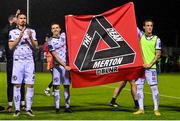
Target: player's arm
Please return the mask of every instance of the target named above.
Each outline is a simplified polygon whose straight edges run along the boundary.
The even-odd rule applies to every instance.
[[[19,37],[12,41],[11,39],[13,38],[10,38],[8,43],[9,47],[11,50],[15,48],[18,44],[23,36],[25,29],[23,29],[20,33]],[[11,33],[11,31],[9,36],[13,36]]]
[[[150,64],[145,64],[144,67],[146,68],[150,68],[155,64],[156,64],[161,55],[161,50],[156,50],[156,54],[154,58],[151,62]]]
[[[28,33],[29,34],[29,38],[32,44],[32,48],[35,49],[38,47],[38,43],[37,40],[35,39],[35,37],[32,37],[35,36],[35,32],[33,33],[30,29]],[[34,35],[33,35],[34,34]]]
[[[137,29],[139,41],[140,39],[144,33],[145,32],[141,31],[137,26]]]
[[[72,70],[71,69],[71,67],[66,65],[65,63],[61,61],[61,60],[58,56],[55,51],[51,51],[52,56],[54,57],[56,61],[68,71]]]

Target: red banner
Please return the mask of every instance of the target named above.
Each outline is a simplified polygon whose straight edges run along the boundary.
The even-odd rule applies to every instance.
[[[66,29],[68,45],[69,63],[72,69],[71,73],[72,87],[77,88],[81,87],[85,87],[99,85],[125,80],[130,80],[135,79],[143,75],[143,71],[142,64],[143,66],[143,61],[140,48],[140,44],[138,38],[136,22],[134,8],[133,2],[131,2],[124,5],[110,10],[104,13],[97,15],[86,15],[80,16],[68,15],[65,17],[66,25]]]

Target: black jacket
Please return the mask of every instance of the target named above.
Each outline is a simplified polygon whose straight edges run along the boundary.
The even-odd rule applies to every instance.
[[[12,24],[14,25],[9,26],[11,25],[6,25],[3,29],[1,33],[1,40],[3,40],[3,43],[5,48],[7,61],[12,61],[13,55],[13,51],[9,49],[9,44],[8,46],[9,38],[9,31],[15,28],[16,26],[16,24]]]

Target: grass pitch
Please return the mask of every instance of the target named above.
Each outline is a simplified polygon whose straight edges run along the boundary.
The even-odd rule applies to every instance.
[[[15,119],[26,120],[30,119],[37,120],[150,120],[176,120],[180,120],[180,73],[160,74],[159,79],[160,103],[160,111],[162,115],[158,117],[154,115],[153,110],[153,104],[151,92],[150,88],[146,82],[145,87],[145,98],[144,102],[145,106],[145,115],[135,115],[131,114],[137,109],[133,109],[134,105],[132,97],[130,93],[130,86],[128,83],[119,96],[117,102],[122,106],[119,108],[113,108],[108,105],[111,99],[114,88],[119,85],[117,83],[87,88],[81,88],[77,89],[71,88],[71,107],[74,113],[65,113],[64,110],[63,89],[61,86],[61,100],[60,104],[61,106],[59,115],[55,113],[53,98],[52,96],[49,97],[44,94],[44,90],[47,86],[51,79],[51,75],[48,73],[36,73],[35,90],[35,94],[32,109],[36,117],[29,117],[25,112],[21,112],[21,114],[18,118],[13,117],[13,113],[7,113],[6,111],[0,112],[0,119],[3,120],[17,120]],[[2,72],[0,74],[0,105],[1,105],[7,108],[6,83],[6,73]]]

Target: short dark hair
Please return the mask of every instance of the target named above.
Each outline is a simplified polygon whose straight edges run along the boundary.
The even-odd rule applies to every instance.
[[[153,25],[154,23],[155,22],[151,19],[145,19],[143,23],[143,26],[145,26],[145,23],[148,22],[152,22]]]
[[[52,25],[59,25],[60,29],[61,28],[60,24],[57,22],[52,22],[50,26],[51,29]]]
[[[19,15],[18,13],[16,17],[18,18],[20,15],[24,15],[27,16],[26,13],[22,12],[19,13]]]

